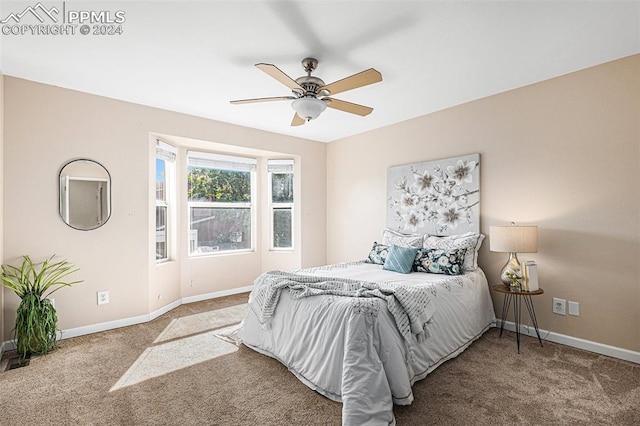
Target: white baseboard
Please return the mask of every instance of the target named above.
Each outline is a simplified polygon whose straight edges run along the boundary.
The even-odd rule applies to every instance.
[[[247,286],[238,288],[209,293],[201,295],[182,298],[174,301],[148,314],[85,326],[59,331],[58,339],[64,339],[81,336],[133,325],[149,322],[174,309],[184,304],[227,296],[251,291],[254,286]],[[6,341],[0,345],[0,358],[5,351],[13,350],[16,348],[15,341]]]
[[[181,299],[183,304],[186,304],[205,300],[227,296],[241,293],[245,292],[249,292],[253,289],[253,285],[249,286],[214,292],[194,296],[184,297]]]
[[[183,299],[178,299],[160,308],[155,311],[154,311],[149,314],[149,321],[153,320],[170,311],[180,306],[184,303]]]
[[[539,329],[540,335],[543,341],[548,341],[565,345],[599,354],[608,356],[640,364],[640,352],[633,351],[596,342],[590,341],[575,337]],[[521,334],[537,338],[534,326],[520,324]],[[505,321],[504,329],[514,332],[516,331],[515,323],[509,321]],[[498,318],[495,327],[500,328],[500,321]]]
[[[63,339],[75,337],[143,323],[151,321],[181,305],[250,291],[253,286],[247,286],[234,289],[213,292],[201,295],[185,297],[170,303],[148,314],[90,325],[61,331],[59,337]],[[625,349],[540,329],[539,331],[542,339],[604,355],[640,364],[640,353]],[[0,347],[0,358],[4,352],[15,349],[15,341],[5,341]],[[535,330],[532,326],[521,325],[521,334],[536,337]],[[515,323],[506,320],[504,329],[515,332]],[[500,320],[497,320],[495,327],[500,327]]]

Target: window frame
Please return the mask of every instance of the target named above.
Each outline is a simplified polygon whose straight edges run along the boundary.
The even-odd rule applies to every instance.
[[[295,228],[294,224],[295,202],[295,190],[293,190],[293,197],[292,201],[287,203],[273,202],[273,174],[288,174],[292,175],[292,187],[295,188],[294,160],[290,159],[285,159],[281,160],[267,160],[268,203],[269,219],[269,251],[295,251]],[[291,213],[291,247],[275,247],[275,221],[274,217],[277,210],[289,210]]]
[[[240,172],[249,172],[250,180],[250,202],[189,201],[188,181],[185,195],[187,220],[187,258],[193,258],[237,254],[256,251],[257,219],[256,210],[257,178],[256,173],[257,159],[223,154],[219,154],[189,150],[187,153],[185,178],[188,179],[189,169],[193,167]],[[231,209],[248,209],[250,221],[250,248],[220,250],[199,253],[194,251],[200,246],[193,245],[192,224],[192,208]],[[198,160],[196,164],[192,164],[192,160]],[[204,165],[209,161],[211,166]],[[213,166],[217,163],[218,167]]]
[[[177,149],[174,147],[160,140],[156,140],[156,153],[154,158],[155,180],[156,184],[155,203],[155,210],[156,222],[154,228],[155,232],[154,243],[155,260],[157,265],[173,260],[174,250],[174,240],[173,236],[174,220],[175,190],[176,162]],[[158,207],[165,209],[165,222],[164,226],[165,250],[165,257],[157,258],[158,231],[157,222]],[[158,174],[157,165],[158,160],[164,161],[164,199],[159,200],[157,196],[157,172]]]

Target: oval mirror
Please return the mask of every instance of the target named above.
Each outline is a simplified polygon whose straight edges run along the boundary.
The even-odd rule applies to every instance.
[[[105,167],[95,161],[86,159],[71,160],[62,167],[59,176],[59,208],[60,216],[66,224],[75,229],[82,230],[91,230],[100,227],[109,219],[111,212],[110,176]]]

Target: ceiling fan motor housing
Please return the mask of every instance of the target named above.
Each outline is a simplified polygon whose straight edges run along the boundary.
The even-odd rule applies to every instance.
[[[326,85],[322,79],[312,76],[303,76],[295,80],[300,86],[304,88],[305,93],[298,93],[301,91],[293,89],[293,92],[304,96],[308,96],[310,95],[317,96],[319,95],[326,96],[326,94],[321,94],[319,89]]]

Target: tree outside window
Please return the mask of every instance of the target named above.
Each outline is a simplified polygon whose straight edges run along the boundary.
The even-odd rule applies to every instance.
[[[255,160],[248,162],[246,159],[190,152],[187,179],[190,222],[189,248],[191,256],[219,252],[252,249],[252,196],[254,184]]]
[[[271,221],[271,247],[273,250],[293,248],[293,213],[294,193],[293,186],[294,182],[293,167],[293,160],[269,160],[267,165],[270,182],[270,191],[271,195],[270,199]]]

